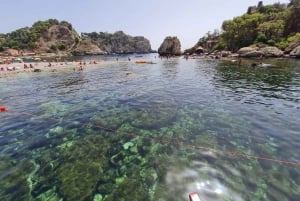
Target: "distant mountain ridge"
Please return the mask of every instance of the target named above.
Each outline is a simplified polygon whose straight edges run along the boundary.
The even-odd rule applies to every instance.
[[[60,22],[55,19],[50,19],[45,21],[39,21],[35,23],[30,27],[21,28],[7,34],[0,34],[0,52],[8,48],[19,50],[20,53],[28,51],[39,53],[68,53],[76,55],[114,54],[143,53],[148,53],[152,52],[150,41],[142,36],[135,36],[135,37],[128,35],[121,31],[118,31],[112,34],[111,33],[101,32],[83,33],[79,35],[69,22],[63,21]]]

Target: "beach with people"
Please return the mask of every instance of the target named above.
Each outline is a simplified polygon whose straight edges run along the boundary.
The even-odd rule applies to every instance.
[[[9,62],[0,64],[0,78],[3,77],[14,74],[23,73],[44,72],[49,72],[72,71],[80,71],[85,69],[83,68],[99,66],[101,64],[106,64],[112,62],[110,61],[100,61],[92,60],[90,61],[76,61],[60,62],[54,61],[56,62],[48,62],[44,61],[38,62]]]

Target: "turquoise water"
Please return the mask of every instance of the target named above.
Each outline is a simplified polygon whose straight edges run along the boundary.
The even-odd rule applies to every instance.
[[[0,78],[0,105],[5,105],[9,111],[0,114],[0,200],[13,201],[17,200],[28,201],[133,200],[146,200],[169,201],[188,200],[188,192],[198,192],[202,201],[285,200],[300,200],[300,149],[300,61],[284,59],[264,61],[275,66],[266,68],[250,67],[252,61],[244,61],[240,68],[230,61],[211,60],[157,59],[152,55],[148,55],[141,59],[150,59],[157,64],[136,64],[124,57],[115,62],[115,58],[104,58],[113,62],[85,68],[82,72],[67,71],[52,73],[23,73]]]

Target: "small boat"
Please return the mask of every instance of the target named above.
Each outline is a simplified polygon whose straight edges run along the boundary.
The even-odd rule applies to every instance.
[[[153,62],[152,61],[138,60],[134,62],[137,64],[157,64]]]

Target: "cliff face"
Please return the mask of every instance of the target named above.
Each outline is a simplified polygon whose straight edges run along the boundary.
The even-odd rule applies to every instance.
[[[75,30],[71,29],[70,30],[67,26],[61,25],[52,25],[45,31],[44,31],[35,43],[36,51],[39,52],[54,52],[58,50],[63,51],[68,51],[73,49],[77,43],[79,39],[79,36]]]
[[[94,32],[90,33],[83,33],[82,36],[84,38],[90,38],[93,43],[97,45],[100,49],[108,53],[109,54],[115,53],[119,54],[138,53],[149,53],[153,50],[151,50],[151,46],[149,40],[141,36],[133,37],[124,33],[125,32],[119,31],[112,34],[103,32],[98,33]]]
[[[102,32],[98,33],[94,32],[90,33],[83,33],[80,37],[73,28],[71,24],[65,21],[60,22],[55,19],[50,19],[45,21],[39,21],[34,23],[32,27],[24,27],[7,34],[0,34],[0,52],[7,48],[19,50],[23,52],[27,51],[39,53],[72,53],[76,55],[112,54],[115,53],[119,54],[138,53],[148,53],[152,52],[149,40],[141,36],[134,37],[126,34],[121,31],[119,31],[113,34]]]
[[[97,46],[98,45],[93,44],[91,40],[89,38],[85,38],[84,40],[83,38],[72,52],[73,55],[102,55],[107,53],[103,51]]]
[[[169,36],[167,37],[166,37],[161,45],[158,50],[159,55],[162,56],[167,56],[171,55],[173,56],[177,56],[181,55],[181,44],[178,38],[177,37],[173,37]]]

